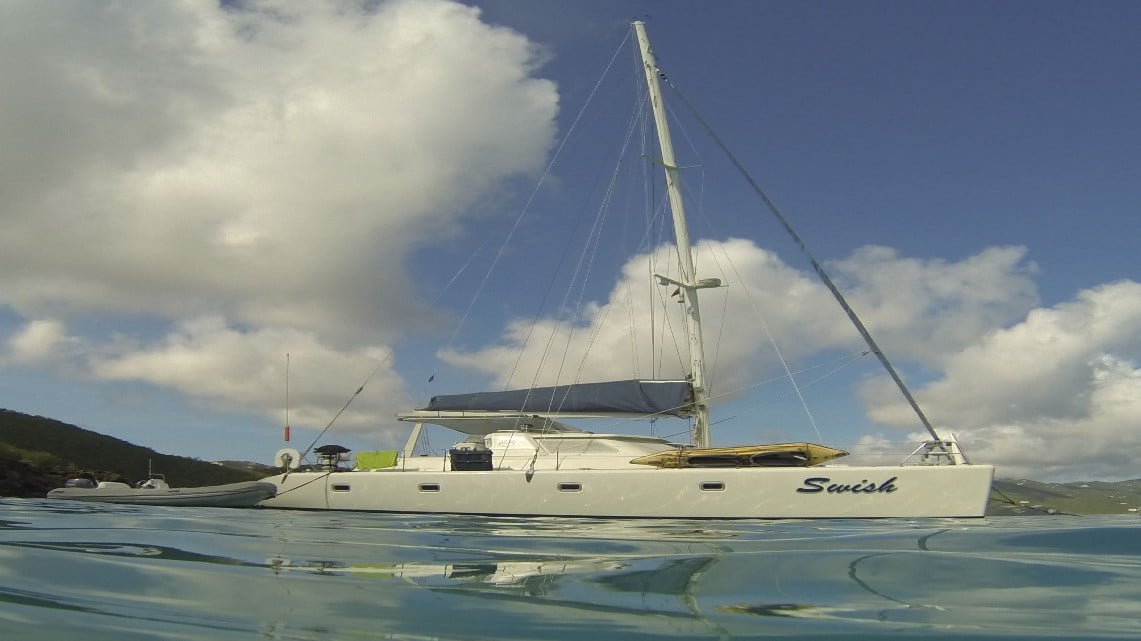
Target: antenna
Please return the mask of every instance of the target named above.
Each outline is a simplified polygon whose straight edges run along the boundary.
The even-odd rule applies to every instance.
[[[284,441],[289,443],[290,439],[289,403],[289,380],[290,354],[286,353],[286,360],[285,383],[285,412],[284,435]]]

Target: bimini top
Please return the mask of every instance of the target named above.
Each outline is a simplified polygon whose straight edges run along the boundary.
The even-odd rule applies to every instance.
[[[446,411],[515,412],[545,415],[606,415],[619,414],[648,416],[661,415],[687,417],[692,413],[693,389],[689,380],[627,380],[607,382],[584,383],[527,389],[433,396],[424,411]]]

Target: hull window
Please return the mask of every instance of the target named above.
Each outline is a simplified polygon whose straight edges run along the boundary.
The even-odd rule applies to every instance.
[[[419,485],[419,490],[422,492],[440,492],[440,485],[436,483],[424,483]]]
[[[349,484],[332,484],[331,488],[333,492],[348,492],[352,489]]]
[[[704,491],[725,491],[725,486],[724,482],[702,482],[700,485],[700,489]]]
[[[580,492],[582,489],[582,485],[579,483],[558,483],[558,490],[564,492]]]

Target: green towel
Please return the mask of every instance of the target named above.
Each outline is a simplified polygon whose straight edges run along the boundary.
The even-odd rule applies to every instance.
[[[356,469],[377,469],[393,467],[396,465],[398,453],[397,451],[377,451],[373,452],[358,452],[356,455]]]

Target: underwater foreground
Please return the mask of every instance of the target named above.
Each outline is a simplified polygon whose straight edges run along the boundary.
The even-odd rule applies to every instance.
[[[7,641],[179,639],[489,639],[879,639],[1135,639],[1141,636],[1141,519],[1135,516],[1010,516],[971,520],[942,519],[799,521],[598,520],[594,519],[457,517],[135,506],[0,498],[0,637]]]

